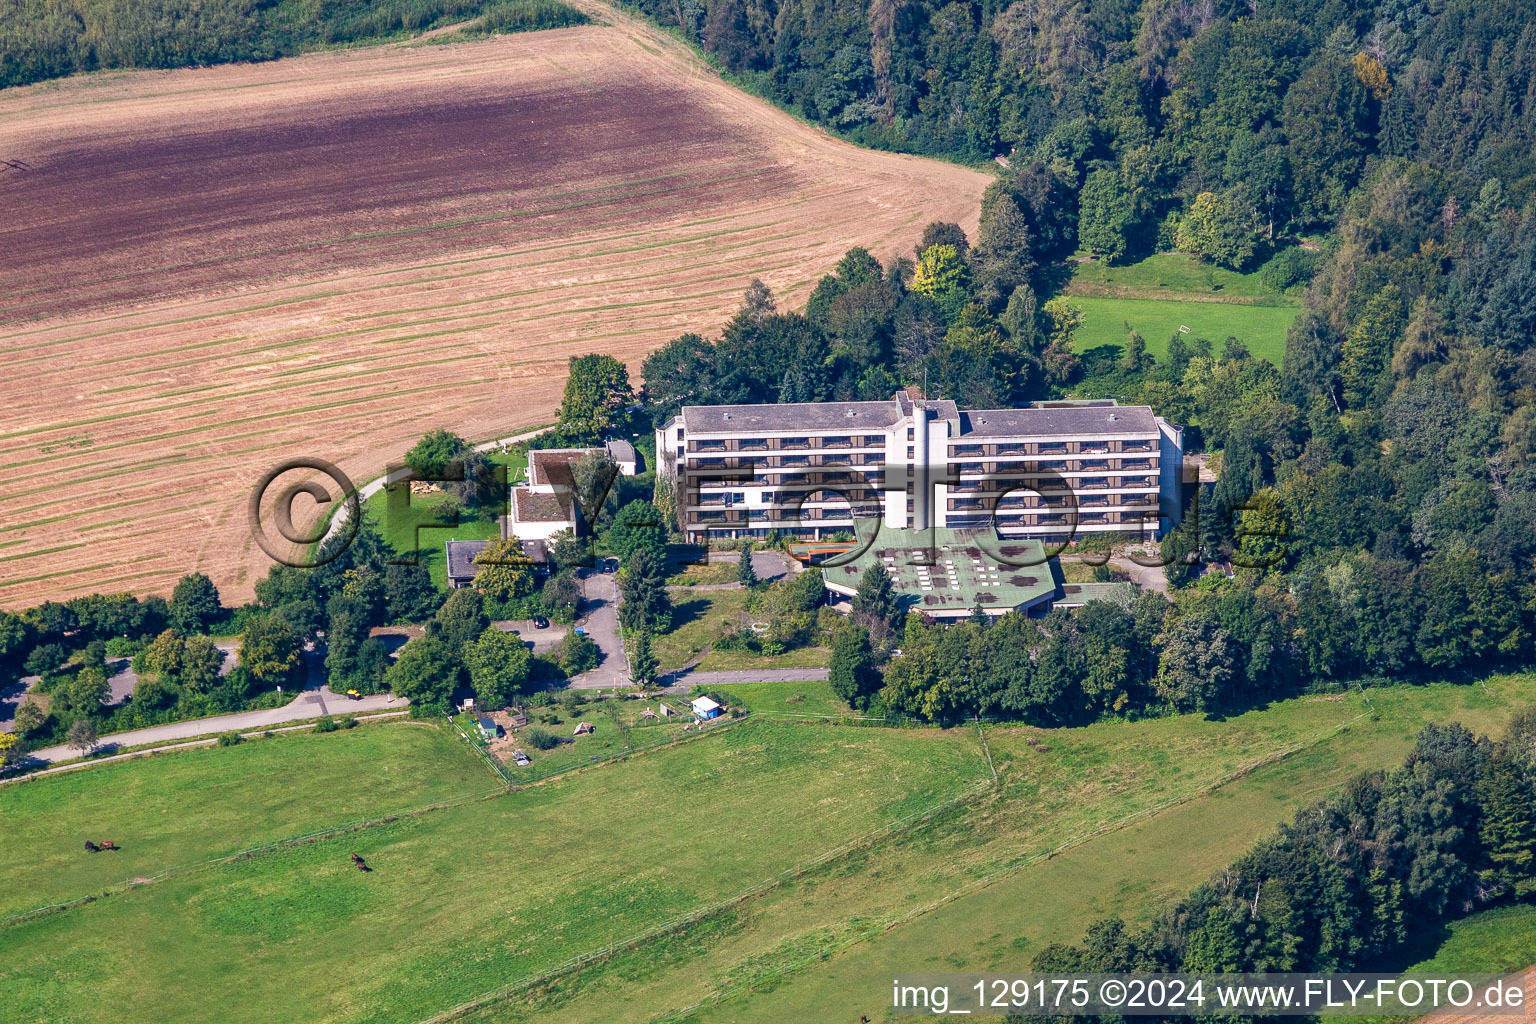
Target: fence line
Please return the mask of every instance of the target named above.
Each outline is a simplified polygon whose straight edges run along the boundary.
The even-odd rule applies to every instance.
[[[491,755],[488,750],[469,736],[454,716],[444,715],[446,719],[466,742],[480,757],[498,778],[509,788],[513,787],[515,783],[502,762],[497,758]]]
[[[787,881],[800,877],[831,861],[876,842],[912,828],[991,791],[990,783],[983,782],[929,808],[915,812],[838,845],[801,864],[793,866],[749,886],[732,895],[595,950],[578,954],[552,967],[520,979],[428,1018],[420,1024],[444,1024],[511,997],[518,992],[610,957],[616,953],[698,922],[745,901]]]

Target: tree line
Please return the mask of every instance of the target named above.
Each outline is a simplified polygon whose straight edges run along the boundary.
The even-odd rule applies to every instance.
[[[279,0],[250,2],[187,0],[5,0],[0,5],[0,87],[25,84],[76,73],[109,68],[171,68],[279,58],[322,46],[378,41],[472,18],[466,34],[491,34],[580,25],[589,21],[584,14],[559,0]]]

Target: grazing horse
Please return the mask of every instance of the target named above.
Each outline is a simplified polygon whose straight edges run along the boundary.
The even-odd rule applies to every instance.
[[[358,868],[360,871],[367,872],[371,871],[364,860],[364,859],[355,853],[350,855],[353,862]]]
[[[119,849],[113,841],[102,841],[99,845],[99,849],[105,851],[109,850],[114,851]]]
[[[94,853],[95,852],[99,852],[100,848],[97,844],[87,839],[84,843],[84,847],[86,851]]]

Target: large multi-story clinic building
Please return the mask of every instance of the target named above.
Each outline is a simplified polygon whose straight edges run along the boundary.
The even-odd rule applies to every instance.
[[[671,481],[680,527],[690,541],[764,536],[771,531],[814,539],[854,529],[854,519],[881,517],[883,526],[900,529],[996,527],[1000,536],[1056,540],[1098,532],[1158,537],[1181,519],[1182,430],[1142,406],[1122,406],[1108,400],[1043,402],[1016,409],[961,411],[952,400],[925,400],[901,390],[889,401],[687,406],[656,432],[657,472]]]

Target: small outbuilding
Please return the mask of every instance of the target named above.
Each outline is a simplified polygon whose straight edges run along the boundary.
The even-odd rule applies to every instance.
[[[494,740],[499,734],[499,728],[493,719],[488,716],[480,716],[477,720],[477,726],[483,738],[487,740]]]
[[[573,736],[580,736],[590,734],[595,731],[593,725],[588,722],[581,722],[576,726]]]
[[[692,701],[692,710],[695,717],[700,720],[707,720],[719,717],[721,713],[721,705],[707,696],[699,696]]]

